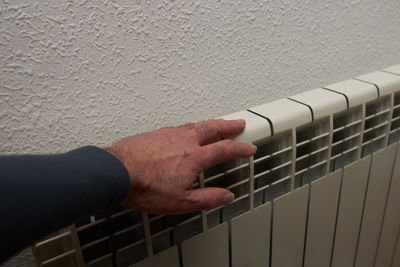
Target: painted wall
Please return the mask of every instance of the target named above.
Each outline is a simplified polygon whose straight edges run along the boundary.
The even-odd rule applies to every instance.
[[[87,144],[104,146],[123,137],[169,125],[175,125],[219,116],[378,69],[400,63],[400,0],[330,1],[250,1],[86,1],[55,1],[1,0],[0,8],[0,153],[49,153],[66,151]],[[30,258],[23,255],[8,265],[27,263]]]

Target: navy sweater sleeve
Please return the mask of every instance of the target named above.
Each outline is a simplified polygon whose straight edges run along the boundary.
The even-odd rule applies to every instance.
[[[0,246],[1,262],[45,235],[70,224],[82,216],[88,216],[101,210],[112,208],[120,203],[125,197],[129,190],[129,175],[121,162],[105,150],[92,146],[88,146],[64,154],[50,155],[0,156],[0,227],[1,239]]]

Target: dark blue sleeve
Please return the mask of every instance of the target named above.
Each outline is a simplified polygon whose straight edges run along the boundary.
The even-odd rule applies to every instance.
[[[0,217],[0,246],[1,262],[45,235],[70,224],[81,217],[90,215],[99,211],[114,207],[120,203],[128,193],[130,184],[128,174],[122,163],[116,158],[105,150],[92,146],[87,146],[64,154],[52,155],[0,156]]]

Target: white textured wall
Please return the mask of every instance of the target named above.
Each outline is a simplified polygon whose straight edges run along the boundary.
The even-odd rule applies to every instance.
[[[222,115],[381,68],[400,63],[400,0],[379,1],[375,0],[297,1],[214,1],[55,1],[1,0],[0,8],[0,153],[30,153],[59,152],[89,144],[104,146],[122,137],[168,125],[181,124]]]

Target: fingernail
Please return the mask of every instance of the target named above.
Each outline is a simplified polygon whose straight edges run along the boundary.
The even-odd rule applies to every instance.
[[[242,126],[244,127],[246,125],[246,121],[243,119],[238,119],[237,122],[239,122],[241,125]]]
[[[224,196],[224,204],[227,204],[233,201],[234,199],[234,194],[232,193],[226,193]]]
[[[257,146],[253,145],[251,145],[255,150],[256,152],[257,150]]]

